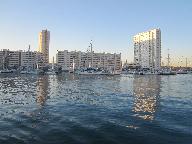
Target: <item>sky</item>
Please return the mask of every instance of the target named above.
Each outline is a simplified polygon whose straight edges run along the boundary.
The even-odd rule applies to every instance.
[[[37,50],[38,46],[38,34],[43,29],[48,29],[50,32],[50,58],[56,55],[57,50],[75,50],[86,51],[89,45],[90,40],[93,40],[94,52],[102,52],[121,53],[123,63],[127,58],[128,62],[133,62],[133,36],[140,32],[147,31],[156,28],[161,28],[162,50],[162,61],[166,63],[166,58],[169,50],[172,63],[180,65],[185,64],[185,59],[188,59],[188,65],[192,65],[192,0],[119,0],[0,0],[0,49],[21,50],[27,50],[30,43],[31,47],[31,50]]]

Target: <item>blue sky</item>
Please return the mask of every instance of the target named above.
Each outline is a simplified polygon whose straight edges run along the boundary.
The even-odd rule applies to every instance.
[[[176,61],[183,57],[188,57],[189,61],[192,61],[192,11],[192,0],[157,0],[159,1],[151,0],[0,0],[0,49],[4,49],[19,50],[17,49],[27,50],[28,45],[31,44],[31,49],[36,50],[38,46],[38,33],[43,29],[47,29],[51,31],[50,52],[50,57],[55,56],[57,50],[62,50],[66,49],[71,50],[77,50],[86,51],[90,40],[93,39],[94,43],[94,50],[97,52],[111,52],[122,53],[123,62],[126,58],[130,63],[133,59],[133,44],[132,39],[135,34],[155,28],[160,28],[162,32],[162,55],[164,60],[166,56],[168,47],[170,49],[170,53],[172,57],[172,61]]]

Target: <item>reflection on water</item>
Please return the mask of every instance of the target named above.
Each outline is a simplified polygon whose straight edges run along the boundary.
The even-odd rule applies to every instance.
[[[48,92],[48,84],[49,86],[48,81],[48,76],[41,76],[43,77],[38,77],[37,82],[37,95],[36,102],[41,106],[43,106],[45,103],[47,98]]]
[[[28,143],[79,143],[87,144],[94,143],[112,143],[114,144],[139,143],[155,144],[153,143],[166,144],[172,143],[181,144],[179,143],[191,144],[191,140],[192,134],[191,129],[192,109],[191,105],[192,101],[191,92],[192,75],[163,77],[154,75],[146,76],[82,76],[70,74],[65,74],[54,76],[46,76],[24,75],[6,76],[0,75],[0,144],[9,143]],[[162,139],[161,142],[156,140]]]
[[[154,119],[154,115],[156,111],[157,107],[159,103],[160,86],[160,82],[161,82],[160,76],[156,75],[150,75],[148,76],[135,76],[133,82],[134,103],[133,111],[135,112],[138,117],[148,120],[152,120]]]

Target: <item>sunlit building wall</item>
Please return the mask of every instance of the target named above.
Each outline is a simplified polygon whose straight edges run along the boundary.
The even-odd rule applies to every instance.
[[[9,63],[10,64],[8,64],[10,68],[15,68],[15,69],[19,68],[21,64],[20,61],[21,55],[21,51],[10,51],[9,54],[9,61],[8,59]]]
[[[36,52],[30,51],[22,51],[21,54],[21,60],[20,58],[21,63],[21,67],[24,68],[28,68],[26,69],[31,68],[29,69],[43,68],[45,66],[44,61],[44,55],[42,53],[38,52],[34,51]]]
[[[16,69],[19,68],[20,64],[21,51],[11,51],[8,49],[4,49],[0,51],[0,69],[8,69],[12,68]]]
[[[70,51],[70,52],[67,50],[63,50],[65,51],[58,51],[56,55],[56,62],[60,67],[61,65],[64,70],[68,70],[72,68],[73,67],[73,63],[75,63],[75,68],[78,68],[80,66],[81,58],[82,53],[79,51]]]
[[[159,70],[161,67],[161,30],[159,29],[154,29],[149,31],[140,33],[134,36],[133,40],[134,42],[134,61],[136,64],[141,66],[141,68],[147,68],[151,70]]]
[[[36,67],[39,67],[37,68],[42,69],[46,66],[48,66],[44,63],[45,59],[44,54],[40,52],[34,51],[35,59]]]
[[[31,69],[35,69],[36,67],[36,57],[34,52],[30,51],[25,51],[21,52],[21,66],[22,68]]]
[[[50,31],[46,30],[42,30],[39,34],[39,45],[38,52],[43,53],[44,57],[44,63],[47,64],[49,63],[49,50],[50,36]]]
[[[7,68],[8,67],[8,63],[7,59],[9,52],[9,50],[8,49],[4,49],[0,51],[0,69],[4,69],[6,67]]]
[[[107,53],[94,53],[94,51],[91,55],[91,52],[72,51],[70,52],[66,50],[62,51],[58,51],[56,56],[56,60],[57,64],[61,66],[65,69],[69,69],[72,68],[74,62],[75,64],[75,68],[81,68],[90,67],[108,69],[108,70],[111,69],[120,70],[121,68],[121,54],[119,54],[113,53],[115,54]],[[92,61],[92,65],[91,63]]]

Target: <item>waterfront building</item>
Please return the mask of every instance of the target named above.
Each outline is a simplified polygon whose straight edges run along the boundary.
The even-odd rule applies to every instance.
[[[0,50],[0,69],[17,69],[21,67],[22,68],[29,68],[33,69],[37,68],[37,64],[39,68],[41,68],[45,67],[44,60],[44,55],[42,53],[35,51],[30,51],[30,46],[28,51],[21,51],[23,50],[16,51],[12,51],[8,49],[6,49]]]
[[[73,51],[69,52],[68,50],[63,50],[65,51],[57,51],[56,58],[56,62],[59,66],[63,67],[61,68],[65,70],[69,70],[73,67],[73,63],[75,63],[75,68],[78,68],[81,63],[80,64],[82,52],[78,51]]]
[[[8,49],[4,49],[0,51],[0,69],[15,69],[19,68],[20,65],[21,51],[11,51]]]
[[[0,51],[0,68],[3,69],[7,69],[8,67],[8,60],[9,50],[8,49],[4,49]]]
[[[136,65],[141,65],[139,66],[143,69],[149,69],[152,71],[156,71],[160,69],[161,67],[161,30],[159,29],[155,29],[140,33],[136,34],[133,39],[134,43],[134,61]]]
[[[9,51],[9,52],[8,67],[12,69],[18,69],[20,67],[21,63],[20,64],[21,55],[21,51]]]
[[[41,69],[45,67],[44,60],[44,55],[42,53],[35,51],[34,52],[29,50],[27,51],[22,51],[21,54],[21,61],[20,59],[21,63],[21,67],[24,68],[34,69],[38,68]]]
[[[49,50],[50,36],[50,31],[46,30],[42,30],[39,34],[39,45],[38,52],[42,53],[44,56],[44,63],[47,64],[49,63]]]
[[[29,50],[27,51],[25,51],[21,52],[21,67],[24,69],[35,69],[36,67],[36,57],[35,53]]]
[[[61,66],[64,70],[70,70],[73,66],[74,63],[76,69],[81,68],[91,67],[96,68],[100,68],[108,70],[121,70],[121,54],[119,54],[113,53],[115,54],[107,53],[95,53],[94,51],[90,52],[72,51],[65,50],[63,51],[58,51],[56,57],[56,59],[57,65]]]
[[[38,64],[38,68],[41,69],[46,68],[44,67],[49,66],[45,63],[43,62],[45,62],[45,58],[43,53],[36,51],[33,52],[35,56],[35,62],[37,67]]]

